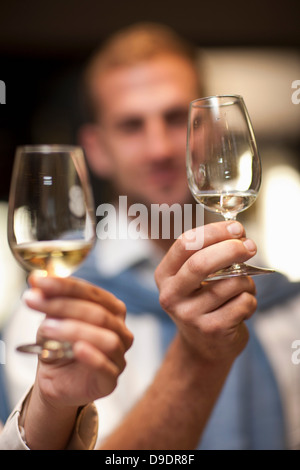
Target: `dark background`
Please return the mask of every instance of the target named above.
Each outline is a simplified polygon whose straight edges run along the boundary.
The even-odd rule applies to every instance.
[[[52,1],[46,0],[2,0],[0,8],[0,79],[6,83],[6,104],[0,107],[0,181],[1,199],[7,199],[14,153],[16,145],[32,143],[76,143],[76,129],[82,118],[80,114],[80,96],[78,85],[80,73],[88,56],[109,34],[122,27],[137,21],[158,21],[169,25],[201,47],[246,47],[266,47],[300,51],[300,0],[286,0],[282,2],[258,1],[202,2],[198,0],[171,1],[165,0],[144,2],[136,0],[119,1],[79,0]],[[291,76],[291,81],[300,78]],[[292,145],[299,146],[299,141]]]

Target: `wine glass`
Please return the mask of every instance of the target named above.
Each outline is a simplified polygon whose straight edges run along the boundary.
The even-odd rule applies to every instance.
[[[19,146],[16,151],[9,197],[8,220],[8,240],[10,248],[17,261],[28,271],[44,276],[48,275],[62,277],[67,277],[82,263],[90,251],[95,241],[95,227],[93,199],[83,152],[80,147],[60,145]],[[53,340],[40,344],[23,345],[16,349],[23,352],[40,354],[44,360],[50,360],[62,357],[72,357],[72,346],[68,343],[62,343]]]
[[[210,211],[219,213],[227,220],[235,220],[238,213],[245,210],[255,202],[261,183],[261,163],[251,122],[243,98],[237,95],[216,95],[195,100],[190,103],[188,125],[187,148],[187,175],[190,190],[196,201]],[[208,276],[207,280],[216,280],[234,276],[266,274],[275,271],[242,263],[233,265]]]

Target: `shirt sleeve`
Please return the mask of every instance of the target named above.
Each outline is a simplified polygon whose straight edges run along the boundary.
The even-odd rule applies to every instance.
[[[65,450],[93,450],[96,443],[98,427],[98,415],[93,402],[79,409],[73,432],[69,442]],[[0,450],[30,450],[26,443],[26,439],[23,426],[24,416],[26,412],[26,407],[30,393],[30,390],[22,401],[17,405],[8,418],[0,435]]]

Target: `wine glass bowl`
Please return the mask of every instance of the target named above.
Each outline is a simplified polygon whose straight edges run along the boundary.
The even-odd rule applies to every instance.
[[[242,97],[238,95],[218,95],[195,100],[190,103],[188,125],[187,148],[187,177],[190,190],[197,202],[210,211],[219,213],[227,220],[235,220],[237,215],[255,202],[261,185],[261,162],[252,126],[248,112]],[[261,268],[252,267],[245,264],[235,265],[215,274],[211,274],[207,280],[221,279],[231,276],[262,274],[274,271]]]
[[[60,145],[20,146],[16,151],[9,197],[8,222],[8,241],[12,252],[16,259],[25,270],[44,276],[48,275],[62,277],[69,276],[84,260],[93,246],[95,239],[95,227],[93,199],[83,152],[80,147]],[[32,345],[31,352],[36,352],[37,348]]]

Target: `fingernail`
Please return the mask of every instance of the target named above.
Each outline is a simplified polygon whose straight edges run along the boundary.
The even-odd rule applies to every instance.
[[[61,330],[61,326],[62,324],[61,320],[51,319],[45,319],[42,323],[41,325],[44,333],[55,333]]]
[[[255,252],[256,252],[257,249],[255,243],[250,239],[246,239],[243,243],[246,248],[250,253]]]
[[[27,301],[33,304],[39,303],[44,300],[43,296],[40,290],[38,289],[33,288],[25,291],[23,295],[23,299],[26,303]]]
[[[243,229],[242,225],[238,222],[233,222],[228,225],[227,224],[227,229],[231,235],[240,235],[242,233]]]

